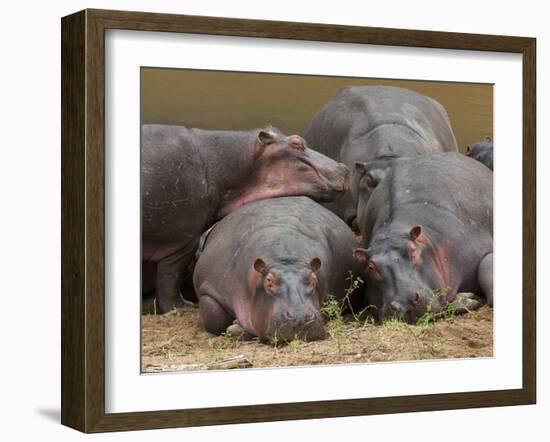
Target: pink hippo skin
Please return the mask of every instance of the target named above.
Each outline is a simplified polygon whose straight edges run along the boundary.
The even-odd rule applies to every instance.
[[[348,186],[350,173],[346,166],[310,149],[302,138],[296,135],[286,136],[273,127],[247,132],[211,131],[164,125],[143,125],[141,153],[142,241],[142,260],[155,262],[157,266],[154,288],[160,311],[166,312],[178,305],[180,285],[190,266],[201,234],[219,219],[243,205],[255,201],[278,196],[305,195],[320,201],[329,201],[343,194]]]
[[[469,294],[456,301],[457,311],[465,312],[481,305],[471,294],[484,297],[488,305],[493,306],[492,258],[493,254],[493,173],[479,162],[459,153],[436,153],[434,154],[394,160],[370,197],[359,192],[358,223],[363,235],[361,246],[355,252],[356,258],[363,264],[367,278],[367,302],[377,307],[380,320],[396,315],[414,324],[428,309],[437,314],[456,298],[458,292]]]
[[[204,329],[214,334],[225,332],[235,319],[248,334],[268,340],[288,341],[297,338],[308,340],[322,339],[325,334],[320,308],[329,293],[340,299],[344,297],[350,271],[356,276],[360,275],[361,265],[353,259],[353,250],[357,244],[353,234],[347,225],[333,213],[306,197],[288,197],[265,200],[248,204],[230,214],[217,224],[208,236],[204,250],[197,262],[194,274],[194,285],[199,301],[201,323]],[[351,305],[357,307],[363,300],[362,288],[349,299]]]

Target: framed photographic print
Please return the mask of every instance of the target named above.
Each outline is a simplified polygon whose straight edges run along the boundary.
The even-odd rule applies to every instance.
[[[87,10],[62,18],[62,424],[87,432],[96,432],[528,404],[536,401],[535,302],[535,40],[530,38],[97,10]]]

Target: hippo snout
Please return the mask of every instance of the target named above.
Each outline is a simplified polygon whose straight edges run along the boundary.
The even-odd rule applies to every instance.
[[[350,170],[345,164],[341,163],[337,163],[333,173],[326,176],[325,181],[329,191],[336,194],[342,195],[349,189],[351,182],[352,175]]]
[[[332,186],[334,189],[339,191],[344,192],[349,189],[351,181],[351,172],[349,168],[345,164],[341,163],[337,163],[334,174],[331,178]]]
[[[406,314],[406,310],[403,305],[399,302],[395,301],[393,301],[389,303],[388,309],[391,315],[396,315],[394,316],[402,317]]]
[[[285,312],[278,320],[273,321],[272,334],[272,339],[278,342],[289,342],[295,339],[305,340],[306,341],[321,340],[325,338],[325,332],[323,320],[320,314],[314,311],[298,315],[291,312]]]
[[[341,182],[342,192],[344,192],[348,190],[350,186],[351,182],[351,179],[352,175],[350,169],[344,164],[340,163],[340,166],[344,168],[342,181]]]
[[[382,320],[395,319],[406,322],[410,324],[415,324],[418,319],[418,313],[411,308],[408,308],[400,301],[393,300],[385,305],[382,310]]]

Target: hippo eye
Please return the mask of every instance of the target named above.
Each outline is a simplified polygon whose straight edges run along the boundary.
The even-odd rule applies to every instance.
[[[413,244],[415,243],[409,243],[407,246],[407,250],[408,256],[412,263],[416,265],[421,265],[422,263],[422,258],[420,249]]]
[[[375,279],[379,279],[380,275],[379,274],[378,269],[375,263],[371,260],[369,260],[367,264],[367,268],[369,276],[373,277]]]
[[[264,287],[267,293],[271,295],[275,295],[276,283],[275,278],[270,274],[268,274],[264,280]]]
[[[317,277],[313,272],[309,275],[308,282],[308,287],[311,288],[315,287],[317,283]]]

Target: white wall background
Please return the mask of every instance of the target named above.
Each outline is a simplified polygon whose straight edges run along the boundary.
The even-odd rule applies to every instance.
[[[550,279],[544,269],[549,257],[550,235],[544,227],[550,220],[550,207],[543,190],[550,187],[550,174],[542,172],[550,166],[550,154],[542,148],[549,143],[550,131],[545,124],[550,118],[550,86],[542,79],[550,77],[550,30],[543,2],[527,0],[507,6],[502,2],[485,2],[465,0],[458,2],[425,1],[357,2],[342,0],[335,2],[300,2],[296,0],[269,2],[200,0],[183,2],[160,0],[154,2],[106,0],[33,2],[22,0],[2,4],[0,89],[1,135],[0,186],[1,198],[0,225],[1,251],[0,260],[3,313],[0,323],[0,395],[1,437],[5,440],[19,440],[36,437],[62,441],[84,439],[83,435],[59,425],[60,391],[60,46],[60,17],[86,7],[296,21],[531,36],[538,38],[538,174],[539,178],[538,219],[538,363],[538,405],[531,406],[271,423],[111,434],[92,436],[100,440],[147,440],[152,437],[158,440],[277,440],[288,437],[320,441],[357,437],[373,439],[462,441],[465,437],[477,440],[522,439],[542,440],[549,434],[542,418],[550,414],[550,390],[548,378],[550,352],[548,341],[550,327],[544,317],[550,303],[544,295],[550,290]]]

